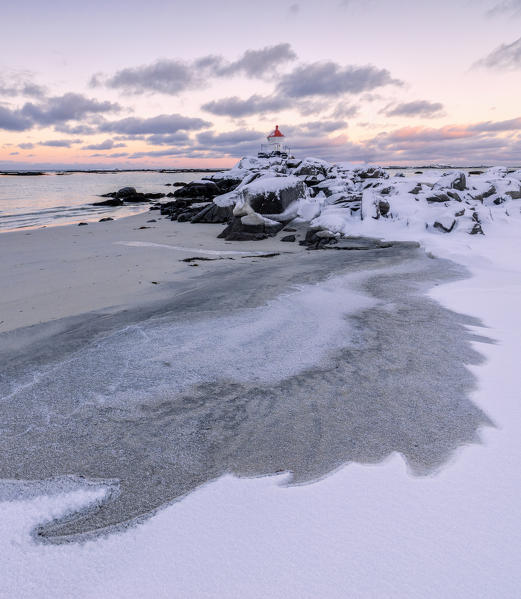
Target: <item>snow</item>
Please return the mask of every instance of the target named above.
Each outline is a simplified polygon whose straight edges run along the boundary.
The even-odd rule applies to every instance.
[[[378,465],[351,464],[313,485],[286,486],[286,475],[253,479],[240,479],[227,475],[180,500],[141,525],[122,533],[79,544],[53,546],[36,543],[29,533],[36,524],[99,499],[101,491],[90,489],[0,504],[0,596],[37,599],[46,597],[175,598],[334,598],[439,599],[517,599],[521,582],[519,563],[521,540],[519,456],[521,448],[521,411],[519,407],[519,341],[521,334],[520,200],[507,198],[504,203],[487,205],[468,196],[488,185],[514,190],[519,177],[496,167],[483,175],[469,176],[465,200],[429,205],[422,192],[416,195],[408,193],[418,181],[429,186],[437,180],[430,176],[386,181],[392,191],[384,196],[374,187],[362,190],[362,209],[353,215],[349,207],[327,203],[324,192],[299,201],[299,215],[314,226],[346,235],[370,235],[385,239],[417,240],[431,254],[454,261],[468,268],[473,277],[435,287],[429,294],[449,309],[478,317],[486,328],[472,327],[478,335],[485,334],[497,343],[474,342],[487,362],[470,368],[480,382],[471,399],[493,420],[495,427],[481,430],[482,443],[461,448],[441,472],[429,477],[411,477],[398,454]],[[308,317],[323,319],[328,345],[347,308],[336,304],[339,281],[331,281],[332,287],[300,289],[297,319],[322,306],[324,310]],[[259,312],[251,323],[261,337],[280,329],[284,320],[293,317],[278,306],[279,321],[269,323]],[[468,213],[476,212],[486,235],[467,235],[472,220]],[[461,219],[451,234],[434,229],[433,222],[448,223],[451,218]],[[377,217],[376,206],[382,198],[390,203],[390,217]],[[358,297],[354,307],[362,307],[367,298]],[[465,216],[453,215],[465,208]]]

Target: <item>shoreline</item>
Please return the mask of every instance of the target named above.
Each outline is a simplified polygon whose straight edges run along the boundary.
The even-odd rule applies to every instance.
[[[0,235],[0,255],[4,257],[0,266],[0,277],[7,283],[0,299],[0,333],[18,328],[101,309],[113,309],[155,300],[168,293],[165,289],[196,268],[203,273],[216,268],[225,261],[205,261],[184,262],[185,258],[197,257],[198,253],[215,252],[215,258],[233,259],[233,252],[250,253],[292,253],[306,251],[296,243],[283,243],[277,238],[247,242],[231,242],[216,238],[225,225],[180,223],[161,217],[157,211],[147,211],[134,215],[122,217],[113,221],[91,223],[87,226],[69,225],[5,232]],[[244,265],[255,257],[236,261]]]

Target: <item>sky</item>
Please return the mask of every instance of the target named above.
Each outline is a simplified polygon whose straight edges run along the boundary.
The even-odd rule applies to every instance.
[[[137,168],[228,167],[243,155],[256,154],[267,133],[278,123],[295,155],[329,160],[403,165],[440,163],[466,165],[494,164],[521,165],[521,29],[521,0],[455,0],[390,2],[386,0],[265,0],[257,4],[233,0],[147,1],[18,0],[2,6],[2,35],[0,39],[0,169],[59,168]]]

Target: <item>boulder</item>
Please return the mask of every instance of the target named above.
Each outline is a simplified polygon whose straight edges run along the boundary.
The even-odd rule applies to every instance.
[[[117,198],[126,199],[127,197],[135,195],[137,193],[135,188],[131,187],[125,187],[120,189],[116,192],[115,198],[116,197]]]
[[[260,240],[275,235],[283,228],[282,224],[264,218],[258,214],[248,214],[241,217],[234,216],[229,224],[218,236],[218,238],[223,238],[229,241],[243,241]]]
[[[192,223],[213,223],[218,224],[227,223],[233,215],[233,207],[231,206],[221,207],[213,203],[212,203],[199,211],[191,220]]]
[[[437,180],[433,187],[433,190],[437,190],[454,189],[461,191],[463,191],[467,188],[466,183],[466,174],[462,171],[446,172]]]
[[[190,183],[178,189],[174,193],[174,197],[179,198],[207,199],[211,200],[222,193],[216,183],[212,181],[206,181],[202,182],[196,182]]]
[[[235,216],[242,216],[253,212],[261,214],[269,214],[273,215],[282,214],[293,202],[306,197],[306,185],[295,176],[288,176],[286,177],[270,177],[260,178],[246,185],[240,190],[234,211]]]
[[[112,198],[102,201],[91,204],[94,206],[110,206],[114,207],[115,206],[119,206],[123,204],[123,200],[116,198]]]
[[[296,240],[296,236],[294,235],[286,235],[279,240],[282,242],[295,242]]]

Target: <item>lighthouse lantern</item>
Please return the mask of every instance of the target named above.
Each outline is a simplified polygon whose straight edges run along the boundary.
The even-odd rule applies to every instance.
[[[258,157],[281,156],[287,158],[289,154],[289,148],[284,145],[285,135],[280,130],[278,125],[276,125],[274,130],[267,136],[268,144],[263,144],[261,147],[261,151]]]

